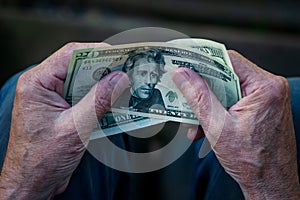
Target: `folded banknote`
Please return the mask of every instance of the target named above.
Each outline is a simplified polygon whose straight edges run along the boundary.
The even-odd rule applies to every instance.
[[[239,80],[232,67],[228,54],[224,45],[213,41],[200,39],[179,39],[167,42],[153,42],[128,44],[78,50],[74,51],[70,64],[64,90],[64,97],[69,104],[74,105],[83,97],[88,93],[92,86],[100,80],[106,75],[118,69],[127,73],[130,81],[130,85],[118,99],[113,104],[110,111],[105,114],[102,118],[92,134],[91,139],[96,139],[105,136],[112,135],[162,123],[169,121],[173,121],[194,124],[200,124],[196,116],[179,90],[172,81],[172,73],[178,68],[183,67],[188,68],[194,71],[206,81],[218,99],[225,108],[229,108],[239,100],[241,96]]]

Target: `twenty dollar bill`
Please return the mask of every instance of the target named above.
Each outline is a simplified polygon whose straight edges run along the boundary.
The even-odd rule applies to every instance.
[[[97,132],[91,135],[96,138],[100,136],[115,134],[149,126],[167,121],[174,121],[195,124],[200,124],[184,97],[172,81],[172,74],[177,68],[184,67],[194,70],[200,76],[205,79],[210,87],[224,107],[228,108],[237,102],[241,97],[239,81],[233,70],[225,48],[217,43],[201,42],[200,40],[187,42],[178,40],[168,43],[140,43],[90,49],[74,50],[64,89],[64,98],[72,105],[76,104],[92,87],[97,82],[107,74],[117,70],[121,70],[127,73],[131,84],[113,105],[111,111],[107,112],[99,122],[98,129],[101,133]]]

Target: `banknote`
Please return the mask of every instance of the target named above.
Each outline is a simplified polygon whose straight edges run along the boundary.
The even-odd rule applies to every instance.
[[[90,89],[94,84],[107,74],[117,70],[121,70],[127,73],[130,80],[130,85],[112,106],[111,110],[105,114],[98,124],[98,129],[102,133],[93,133],[95,138],[106,135],[110,135],[137,129],[168,121],[184,122],[194,124],[200,124],[184,97],[172,81],[172,73],[178,68],[185,67],[193,70],[206,80],[208,84],[219,100],[225,108],[229,108],[239,100],[241,96],[238,78],[233,71],[226,57],[226,50],[222,50],[223,57],[220,53],[212,55],[198,48],[190,47],[178,44],[164,43],[148,43],[139,43],[89,49],[75,50],[72,57],[64,90],[64,98],[72,105],[76,104]],[[220,49],[217,45],[209,49]]]
[[[226,66],[231,70],[233,70],[233,68],[225,46],[226,45],[217,42],[205,39],[195,38],[186,38],[182,39],[177,39],[169,41],[166,43],[174,44],[180,46],[182,46],[189,47],[211,56],[211,58],[212,58]]]
[[[179,46],[192,48],[200,53],[202,53],[206,54],[216,61],[220,63],[222,63],[223,66],[227,66],[228,70],[231,70],[234,74],[234,70],[233,68],[226,48],[224,44],[210,40],[198,38],[185,38],[183,39],[177,39],[168,41],[167,43],[172,44],[178,45]],[[237,95],[241,98],[240,88],[240,84],[237,84],[239,94]]]

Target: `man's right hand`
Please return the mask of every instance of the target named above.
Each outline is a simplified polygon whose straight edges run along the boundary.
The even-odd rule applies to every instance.
[[[112,103],[117,97],[128,85],[128,77],[122,72],[114,72],[106,76],[93,87],[90,91],[79,103],[72,107],[62,98],[64,83],[67,73],[69,64],[73,50],[78,49],[98,47],[106,44],[88,44],[70,43],[52,55],[38,66],[23,74],[20,78],[18,82],[12,117],[11,129],[9,143],[0,178],[0,199],[47,199],[51,198],[55,195],[64,191],[73,172],[79,163],[85,150],[85,146],[88,142],[90,133],[95,125],[102,116],[110,107]]]

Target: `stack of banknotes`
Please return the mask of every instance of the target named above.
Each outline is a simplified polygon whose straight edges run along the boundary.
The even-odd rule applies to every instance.
[[[131,83],[128,89],[119,98],[112,106],[111,110],[105,114],[91,135],[91,139],[95,139],[124,132],[130,131],[171,121],[195,124],[200,124],[184,97],[172,81],[172,75],[173,71],[180,67],[185,67],[193,70],[206,81],[211,89],[225,108],[229,108],[239,100],[241,96],[239,80],[232,67],[226,48],[223,44],[208,40],[207,39],[178,39],[166,42],[152,42],[127,44],[78,50],[74,51],[70,64],[64,90],[64,97],[69,104],[74,105],[83,97],[88,93],[92,86],[107,74],[117,70],[122,70],[127,72]],[[134,91],[135,79],[139,80],[134,72],[136,64],[140,64],[144,61],[142,69],[147,68],[147,64],[153,64],[148,69],[154,69],[155,73],[148,70],[138,72],[142,76],[150,74],[150,78],[147,88],[142,90],[140,95]],[[158,69],[152,66],[159,61],[157,65]],[[152,56],[146,58],[149,51]],[[138,58],[142,58],[142,61],[137,61]],[[148,105],[143,106],[143,102]]]

